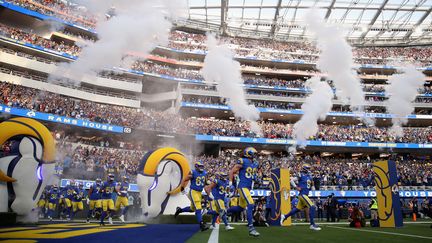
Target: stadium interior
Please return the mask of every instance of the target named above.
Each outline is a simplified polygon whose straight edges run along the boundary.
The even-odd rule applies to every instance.
[[[432,0],[185,0],[186,6],[181,17],[173,17],[181,7],[170,1],[112,1],[46,0],[0,0],[0,123],[16,116],[37,120],[48,128],[55,141],[54,179],[49,182],[34,210],[37,224],[27,222],[12,226],[0,217],[0,241],[11,242],[93,242],[117,242],[127,237],[132,242],[144,239],[150,242],[247,242],[247,213],[227,215],[236,228],[232,234],[217,228],[200,233],[192,214],[174,218],[175,207],[163,206],[159,219],[143,220],[144,204],[139,190],[145,155],[163,147],[172,147],[182,151],[193,169],[195,161],[201,161],[207,174],[206,185],[220,174],[230,174],[247,146],[257,149],[255,159],[259,162],[251,192],[255,205],[253,216],[261,241],[286,242],[343,242],[349,237],[355,241],[386,242],[431,241],[432,184]],[[293,227],[267,227],[272,171],[281,168],[288,169],[293,179],[303,172],[305,162],[311,165],[310,198],[319,210],[313,217],[324,229],[310,235],[308,211],[292,216]],[[65,191],[73,183],[83,184],[85,194],[98,177],[105,183],[111,174],[117,182],[128,179],[127,206],[118,207],[125,218],[112,215],[113,225],[101,226],[94,212],[88,214],[90,200],[83,196],[83,209],[72,218],[62,194],[51,215],[47,204],[54,185]],[[360,210],[368,223],[374,213],[370,203],[377,195],[373,169],[374,161],[395,161],[397,174],[397,191],[404,224],[403,230],[375,228],[355,232],[348,228],[353,210]],[[333,46],[326,46],[326,40],[332,44],[331,32],[321,35],[305,24],[314,7],[315,19],[340,28],[344,39]],[[213,33],[230,54],[228,63],[209,67],[211,53],[223,50],[211,46],[209,33]],[[0,146],[0,158],[16,155],[20,140],[11,139]],[[124,14],[134,17],[137,25],[125,26]],[[331,92],[328,100],[321,102],[319,96],[327,87]],[[299,124],[311,114],[313,121],[299,130]],[[137,18],[137,9],[142,7],[150,17]],[[237,75],[229,76],[231,62],[238,66]],[[250,117],[246,108],[254,106],[258,119]],[[206,67],[220,74],[219,78],[209,78]],[[361,95],[361,106],[352,105],[356,93]],[[404,76],[409,70],[420,77],[420,84],[413,83],[417,76]],[[160,20],[147,9],[157,6],[152,11],[165,14]],[[326,62],[338,65],[338,57],[344,65],[332,70]],[[239,78],[239,83],[220,80],[228,77]],[[118,54],[117,63],[106,62],[114,59],[111,51]],[[310,84],[316,77],[322,88]],[[134,47],[142,42],[149,42],[145,48]],[[345,46],[337,44],[345,43],[350,54],[343,56]],[[210,226],[210,214],[203,217]],[[337,198],[333,213],[332,196]],[[117,34],[114,42],[105,40]],[[347,65],[347,76],[342,76]]]

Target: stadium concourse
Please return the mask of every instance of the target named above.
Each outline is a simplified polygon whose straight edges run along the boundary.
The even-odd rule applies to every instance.
[[[30,118],[46,126],[54,139],[56,152],[53,161],[45,161],[46,142],[39,133],[19,134],[9,137],[0,146],[0,242],[250,242],[431,242],[432,192],[432,74],[431,1],[367,0],[250,0],[160,0],[148,1],[0,0],[0,123],[12,118]],[[36,177],[35,189],[20,187],[20,159],[35,159],[39,166],[24,181]],[[391,195],[391,212],[384,212],[389,220],[403,220],[403,227],[383,227],[381,195]],[[381,175],[374,170],[378,161],[386,161],[388,186],[383,186]],[[0,124],[0,140],[10,131],[4,133]],[[28,204],[32,210],[22,211]],[[382,193],[384,187],[390,194]]]

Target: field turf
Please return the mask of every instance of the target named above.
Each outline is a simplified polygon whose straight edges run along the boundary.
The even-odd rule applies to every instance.
[[[396,229],[375,228],[367,227],[359,229],[350,228],[346,225],[322,225],[322,231],[311,231],[307,225],[295,225],[288,227],[261,227],[256,230],[261,233],[260,237],[255,238],[248,235],[248,230],[246,226],[242,225],[235,225],[236,229],[228,232],[224,230],[224,225],[219,228],[218,242],[227,243],[239,243],[246,242],[250,243],[261,242],[269,242],[273,243],[280,242],[288,242],[292,243],[297,242],[306,243],[304,242],[336,243],[365,242],[370,243],[377,242],[381,243],[386,242],[396,243],[411,242],[432,242],[432,228],[430,228],[430,223],[423,223],[419,224],[405,224],[404,227]],[[206,232],[198,232],[186,242],[190,243],[208,242],[212,232],[210,230]]]
[[[345,223],[341,224],[322,225],[322,230],[317,232],[309,229],[308,225],[295,225],[288,227],[261,227],[256,229],[262,234],[257,239],[248,235],[248,228],[244,225],[234,225],[236,230],[227,232],[222,225],[219,230],[199,232],[197,224],[144,224],[134,223],[109,225],[100,227],[97,223],[88,224],[80,222],[43,222],[35,225],[21,225],[6,227],[0,227],[0,243],[6,242],[11,243],[50,243],[55,242],[74,243],[78,242],[105,243],[117,242],[132,243],[151,242],[162,243],[166,242],[175,243],[189,242],[194,243],[218,242],[225,243],[246,243],[264,242],[268,243],[283,242],[311,242],[352,243],[361,242],[372,243],[376,242],[380,243],[389,242],[393,243],[412,242],[432,242],[432,233],[431,222],[427,222],[412,224],[407,223],[404,227],[397,229],[366,228],[358,229],[349,228]]]

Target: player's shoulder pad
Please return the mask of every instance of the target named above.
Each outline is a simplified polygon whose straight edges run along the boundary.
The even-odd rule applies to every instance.
[[[244,158],[240,158],[237,160],[237,164],[243,165],[244,163]]]

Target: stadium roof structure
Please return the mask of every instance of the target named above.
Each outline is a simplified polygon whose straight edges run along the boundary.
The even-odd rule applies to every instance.
[[[205,30],[210,30],[234,36],[277,39],[282,40],[304,40],[310,37],[303,24],[305,15],[311,7],[317,8],[319,13],[317,17],[325,19],[329,23],[337,23],[348,29],[348,39],[354,44],[377,44],[432,44],[432,0],[188,0],[189,6],[189,19],[177,24]]]

